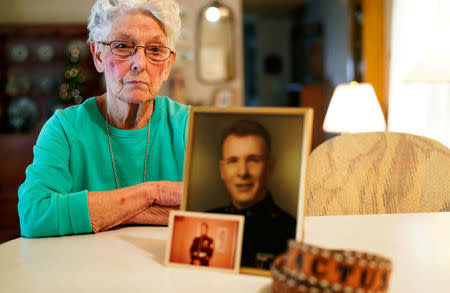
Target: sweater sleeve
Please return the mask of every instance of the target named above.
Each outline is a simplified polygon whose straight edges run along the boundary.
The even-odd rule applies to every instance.
[[[72,192],[73,181],[71,176],[69,163],[70,153],[70,145],[57,112],[44,125],[33,149],[34,155],[33,163],[27,167],[25,182],[19,187],[18,194],[19,198],[18,209],[22,237],[36,237],[86,233],[92,232],[87,201],[87,190]]]

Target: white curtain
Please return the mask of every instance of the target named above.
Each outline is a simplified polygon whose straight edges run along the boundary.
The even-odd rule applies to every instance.
[[[430,48],[437,38],[442,38],[442,28],[450,25],[450,0],[393,0],[392,17],[391,50],[390,77],[388,127],[388,131],[403,132],[429,137],[438,141],[450,148],[450,81],[437,83],[413,82],[406,82],[408,75],[417,63]],[[450,58],[449,51],[445,58]],[[449,34],[444,38],[450,38]]]

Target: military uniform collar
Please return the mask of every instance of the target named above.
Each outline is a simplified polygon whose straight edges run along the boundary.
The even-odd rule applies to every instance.
[[[253,206],[246,209],[240,210],[239,210],[232,204],[230,204],[230,208],[233,213],[237,213],[250,217],[256,214],[262,214],[269,213],[273,210],[274,204],[270,192],[267,192],[267,193],[264,199],[260,202]]]

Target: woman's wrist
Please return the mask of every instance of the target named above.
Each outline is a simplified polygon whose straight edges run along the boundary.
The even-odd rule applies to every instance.
[[[146,199],[147,207],[151,206],[152,205],[157,202],[159,194],[159,186],[156,184],[154,184],[158,182],[154,181],[149,181],[141,184],[140,184],[143,188],[144,194]]]
[[[147,208],[138,214],[126,220],[122,223],[123,225],[132,224],[140,224],[161,225],[167,225],[170,212],[170,210],[178,210],[180,206],[161,206],[156,204]]]

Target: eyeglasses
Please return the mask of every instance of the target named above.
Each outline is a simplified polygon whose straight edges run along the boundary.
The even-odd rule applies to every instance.
[[[146,56],[150,59],[154,61],[164,61],[168,59],[170,55],[175,53],[170,48],[163,46],[154,45],[150,46],[139,46],[127,41],[112,41],[108,43],[106,42],[100,42],[101,44],[109,46],[112,54],[122,58],[126,58],[135,54],[138,47],[143,48]]]

